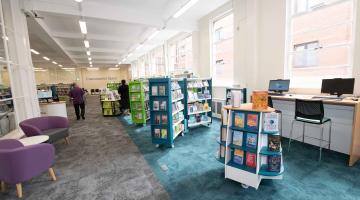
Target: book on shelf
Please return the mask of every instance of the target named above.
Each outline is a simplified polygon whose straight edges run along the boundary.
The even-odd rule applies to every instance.
[[[267,170],[271,172],[280,172],[281,168],[281,155],[269,155],[267,159]]]
[[[240,128],[244,128],[245,126],[245,113],[235,112],[234,117],[234,126]]]
[[[280,135],[268,135],[268,150],[271,151],[275,151],[279,152],[281,147],[281,140]]]
[[[167,129],[161,129],[161,137],[162,139],[166,139],[167,137]]]
[[[163,85],[164,86],[159,86],[159,96],[165,96],[166,94],[166,89],[164,88],[167,88]]]
[[[270,113],[264,113],[264,117],[263,130],[266,132],[275,132],[279,131],[279,114],[274,112]]]
[[[242,146],[243,140],[243,132],[241,131],[235,131],[234,129],[233,134],[232,143],[235,145]]]
[[[160,138],[161,136],[161,134],[160,129],[156,129],[158,128],[154,129],[154,134],[155,138]]]
[[[255,153],[247,152],[246,153],[246,165],[247,167],[256,168],[256,162],[257,162],[256,158],[256,154]]]
[[[162,115],[161,119],[162,117],[162,124],[167,124],[168,122],[168,120],[167,115]]]
[[[166,107],[167,103],[166,101],[162,101],[160,105],[160,110],[165,111],[166,111]]]
[[[226,151],[225,146],[221,145],[220,145],[220,158],[225,158],[225,149]]]
[[[233,162],[239,165],[243,165],[244,161],[244,151],[239,149],[235,149],[234,152],[233,158]]]
[[[255,109],[266,110],[268,107],[268,92],[266,91],[253,91],[252,96],[252,108]]]
[[[158,94],[158,86],[152,86],[151,94],[154,96],[157,96]]]
[[[252,113],[248,113],[247,115],[247,119],[246,128],[249,130],[258,130],[258,114]]]
[[[227,138],[227,129],[225,128],[221,128],[221,139],[220,137],[221,141],[221,142],[225,142]]]
[[[246,147],[254,149],[256,149],[257,145],[257,134],[249,133],[247,133],[246,136]]]
[[[153,110],[158,111],[159,109],[159,101],[153,101]]]

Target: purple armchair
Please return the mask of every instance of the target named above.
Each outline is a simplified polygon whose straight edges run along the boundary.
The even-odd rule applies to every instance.
[[[0,140],[0,171],[1,191],[5,191],[5,183],[10,184],[16,184],[17,197],[22,198],[22,187],[21,183],[29,180],[34,177],[39,175],[45,171],[48,170],[52,180],[56,181],[56,177],[52,168],[50,167],[54,164],[55,150],[52,144],[40,144],[27,146],[23,146],[23,144],[17,140],[9,139],[5,140]]]
[[[48,143],[53,143],[61,139],[65,139],[66,143],[69,144],[69,124],[68,119],[63,117],[57,116],[46,116],[42,117],[38,117],[29,119],[22,121],[19,125],[27,137],[35,136],[40,135],[48,135],[49,137]]]

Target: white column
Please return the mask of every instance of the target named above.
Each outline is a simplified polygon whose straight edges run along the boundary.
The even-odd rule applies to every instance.
[[[5,27],[7,28],[6,33],[9,39],[7,44],[8,46],[9,58],[12,63],[8,63],[11,88],[14,101],[16,119],[18,123],[25,119],[40,116],[40,111],[37,97],[36,84],[31,55],[29,42],[29,38],[26,18],[21,9],[23,1],[19,0],[6,0],[2,2],[2,7]]]

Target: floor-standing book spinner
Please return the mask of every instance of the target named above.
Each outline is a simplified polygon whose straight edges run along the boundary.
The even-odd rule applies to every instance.
[[[229,110],[223,109],[221,113],[221,118],[220,135],[218,139],[217,138],[217,142],[219,146],[216,156],[216,158],[219,162],[224,163],[225,159],[226,137],[227,139],[227,125],[228,121],[227,119]],[[225,105],[231,105],[231,91],[237,91],[241,92],[241,103],[247,103],[247,89],[245,88],[226,88],[226,96]]]
[[[150,119],[149,104],[149,92],[148,81],[146,80],[134,80],[129,83],[129,91],[130,103],[132,122],[134,124],[140,124],[145,125],[147,120]]]
[[[249,186],[257,189],[262,179],[282,179],[282,175],[284,170],[283,164],[282,153],[278,123],[279,119],[278,113],[275,113],[275,110],[271,108],[264,110],[256,110],[252,109],[252,103],[243,104],[239,107],[235,108],[231,106],[224,106],[225,109],[229,111],[228,118],[228,123],[225,154],[225,178],[227,178],[240,182],[245,189]]]
[[[187,78],[185,82],[186,82],[186,89],[185,102],[186,108],[185,113],[187,121],[187,128],[190,128],[202,125],[206,125],[209,126],[212,122],[212,110],[211,112],[212,104],[212,78]]]
[[[149,79],[150,99],[150,117],[151,127],[152,143],[158,147],[160,145],[165,145],[170,147],[174,147],[174,141],[177,136],[183,135],[184,129],[184,96],[182,88],[184,88],[179,85],[184,83],[183,79],[159,78]]]

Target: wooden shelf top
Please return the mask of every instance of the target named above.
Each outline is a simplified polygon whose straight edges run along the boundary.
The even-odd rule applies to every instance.
[[[260,112],[273,112],[276,110],[270,107],[268,107],[268,108],[264,110],[265,109],[253,109],[252,107],[252,103],[247,103],[245,104],[241,104],[240,107],[234,107],[231,105],[226,105],[225,104],[224,109],[229,110],[243,111]]]
[[[324,104],[338,105],[353,106],[359,104],[360,104],[360,99],[357,100],[359,101],[355,101],[350,98],[344,98],[343,100],[339,100],[323,99]],[[315,100],[317,99],[312,99],[313,95],[304,95],[295,94],[291,95],[277,96],[272,96],[270,97],[274,100],[294,101],[295,101],[295,99]]]

